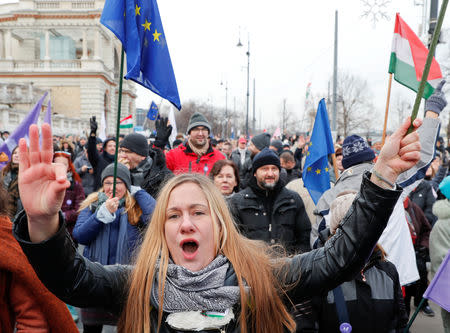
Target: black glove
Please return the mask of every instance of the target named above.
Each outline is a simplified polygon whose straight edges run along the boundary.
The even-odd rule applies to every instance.
[[[444,109],[447,104],[447,101],[445,95],[442,91],[442,88],[446,81],[442,80],[434,91],[432,95],[426,100],[425,105],[425,110],[427,111],[431,111],[436,113],[439,115],[442,110]]]
[[[91,130],[90,135],[92,136],[96,136],[96,132],[98,127],[98,125],[96,121],[96,117],[94,116],[93,115],[90,119],[90,128]]]
[[[156,132],[156,138],[154,144],[157,148],[164,149],[172,132],[172,126],[168,124],[168,118],[166,117],[160,117],[162,118],[156,120],[155,124]]]

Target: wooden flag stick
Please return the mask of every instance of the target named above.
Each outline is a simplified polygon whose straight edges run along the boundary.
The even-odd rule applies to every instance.
[[[443,0],[439,14],[436,26],[434,31],[432,40],[427,57],[425,65],[420,83],[419,89],[417,93],[413,109],[411,116],[411,124],[408,130],[407,134],[411,133],[414,129],[412,123],[416,118],[423,94],[431,65],[433,57],[439,37],[443,21],[448,3],[448,0]]]
[[[334,171],[336,182],[339,177],[339,172],[337,166],[337,162],[335,153],[333,153],[332,155],[331,153],[332,160]]]
[[[389,73],[388,91],[387,96],[386,106],[385,113],[384,123],[382,137],[382,146],[384,145],[386,137],[387,125],[388,116],[390,101],[391,88],[392,80],[392,73]]]

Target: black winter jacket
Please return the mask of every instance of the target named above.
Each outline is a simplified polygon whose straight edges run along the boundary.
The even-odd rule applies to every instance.
[[[93,168],[94,172],[94,191],[96,191],[102,186],[101,179],[101,174],[105,167],[114,162],[114,155],[110,155],[105,151],[99,153],[97,149],[97,142],[95,136],[89,136],[88,141],[88,158]]]
[[[235,163],[238,168],[240,181],[242,185],[241,188],[245,188],[247,185],[247,180],[251,178],[250,177],[252,173],[252,160],[250,155],[252,154],[250,152],[247,148],[245,152],[245,157],[244,164],[241,164],[241,156],[239,150],[240,149],[236,149],[232,152],[231,156],[231,160]]]
[[[322,248],[286,259],[285,271],[276,276],[285,276],[285,284],[297,283],[288,293],[293,302],[315,295],[322,295],[345,281],[350,280],[361,270],[385,227],[402,190],[386,190],[378,187],[369,181],[366,174],[363,180],[360,192],[335,235]],[[40,279],[48,289],[64,301],[78,307],[99,307],[106,308],[119,315],[124,305],[127,291],[127,280],[133,267],[120,265],[106,266],[91,262],[78,254],[62,222],[59,231],[51,238],[40,243],[30,243],[26,215],[23,211],[17,218],[14,228],[14,234]],[[232,322],[220,331],[236,333],[240,332],[239,322]],[[163,318],[161,333],[178,332],[170,328]],[[156,327],[157,305],[151,314],[154,331]],[[233,271],[230,272],[226,283],[231,283]]]
[[[437,218],[432,211],[433,204],[435,203],[436,199],[433,193],[434,189],[432,189],[430,182],[424,179],[419,184],[409,195],[410,200],[422,209],[423,212],[429,223],[433,226],[437,219]]]
[[[173,176],[173,174],[166,166],[164,154],[159,148],[149,150],[149,156],[144,160],[135,168],[130,171],[132,185],[139,186],[145,190],[155,199],[160,189],[169,178]]]
[[[347,309],[349,320],[354,332],[379,333],[383,332],[390,333],[401,333],[407,324],[408,320],[397,270],[391,262],[383,260],[379,249],[375,249],[366,265],[354,279],[340,285]],[[329,291],[327,295],[313,297],[313,312],[319,327],[318,333],[340,333],[340,324],[333,291]],[[330,235],[328,227],[319,234],[319,247],[323,245]]]
[[[311,224],[305,210],[303,202],[299,194],[286,188],[279,180],[274,190],[269,191],[261,189],[256,182],[256,178],[253,176],[250,181],[249,186],[240,192],[235,194],[229,198],[232,213],[238,226],[243,234],[250,239],[262,240],[270,244],[281,244],[286,248],[289,253],[302,252],[306,252],[310,250],[310,240]]]

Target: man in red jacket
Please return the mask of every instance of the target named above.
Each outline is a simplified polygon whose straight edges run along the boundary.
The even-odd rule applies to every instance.
[[[187,128],[188,140],[184,143],[166,153],[166,163],[168,168],[176,175],[184,173],[201,173],[205,175],[208,175],[214,163],[219,160],[226,158],[220,151],[212,147],[208,139],[211,130],[211,126],[205,117],[200,113],[194,113],[191,117]]]

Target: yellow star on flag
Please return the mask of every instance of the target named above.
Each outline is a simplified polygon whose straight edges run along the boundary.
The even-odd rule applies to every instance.
[[[159,38],[159,37],[161,34],[162,33],[158,33],[156,28],[154,34],[153,32],[154,41],[160,41]]]
[[[309,156],[310,154],[309,150],[306,154],[306,156]]]
[[[309,167],[308,166],[307,171],[311,171],[312,169],[313,168]]]
[[[140,24],[144,27],[144,31],[149,30],[150,32],[150,28],[151,22],[148,22],[146,18],[145,20],[145,23],[144,24]]]
[[[309,146],[312,146],[314,144],[311,142],[309,142]]]
[[[136,17],[138,15],[140,15],[140,11],[141,7],[138,7],[137,3],[135,9],[135,13]]]
[[[316,171],[316,174],[320,174],[321,170],[320,169],[316,169],[315,173]]]
[[[329,170],[328,166],[327,168],[326,166],[325,171],[328,172]]]

